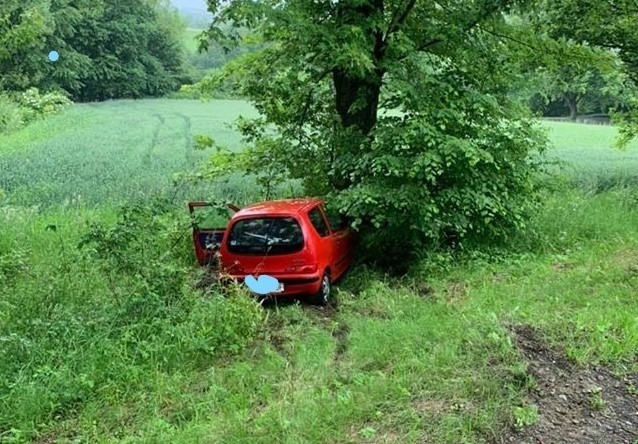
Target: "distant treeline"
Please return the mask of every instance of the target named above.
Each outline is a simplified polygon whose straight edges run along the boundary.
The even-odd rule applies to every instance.
[[[63,90],[75,101],[94,101],[118,98],[136,98],[162,95],[178,89],[181,84],[190,83],[194,76],[186,62],[187,56],[184,44],[185,22],[166,0],[1,0],[0,5],[0,91],[10,92],[23,91],[31,87],[47,90]],[[61,56],[57,62],[47,60],[47,54],[54,49]]]

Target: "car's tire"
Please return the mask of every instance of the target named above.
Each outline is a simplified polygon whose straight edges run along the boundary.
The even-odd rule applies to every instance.
[[[327,306],[330,302],[332,291],[330,277],[328,274],[324,274],[322,278],[321,285],[319,290],[316,294],[312,296],[311,301],[314,304],[321,306]]]

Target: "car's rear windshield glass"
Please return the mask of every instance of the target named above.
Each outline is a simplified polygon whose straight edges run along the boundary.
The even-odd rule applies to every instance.
[[[244,219],[236,222],[233,226],[230,233],[228,241],[228,247],[231,252],[242,254],[284,254],[296,252],[302,249],[304,241],[301,228],[297,220],[291,217],[285,218],[258,218]]]

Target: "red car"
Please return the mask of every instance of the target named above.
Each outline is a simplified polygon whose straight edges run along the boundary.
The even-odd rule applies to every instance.
[[[225,228],[212,228],[213,223],[198,222],[194,225],[193,236],[197,258],[201,265],[214,264],[218,255],[221,271],[242,282],[247,275],[259,276],[266,275],[276,278],[279,282],[279,288],[272,293],[278,296],[310,296],[312,301],[325,306],[330,300],[332,284],[343,276],[351,264],[353,257],[353,235],[347,228],[342,218],[327,214],[322,200],[308,198],[270,201],[254,204],[242,209],[230,206],[235,212]],[[211,206],[205,202],[190,202],[189,206],[191,213]]]

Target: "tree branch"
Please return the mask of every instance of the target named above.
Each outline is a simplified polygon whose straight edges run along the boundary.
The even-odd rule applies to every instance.
[[[508,40],[526,47],[535,51],[545,50],[546,51],[549,49],[536,46],[522,40],[516,38],[510,35],[502,34],[497,32],[492,29],[485,28],[481,28],[481,30],[498,38]],[[589,61],[589,58],[577,53],[573,53],[575,54],[571,54],[571,58],[580,59],[580,60]],[[550,47],[549,51],[553,52]]]
[[[511,36],[498,33],[493,30],[486,28],[482,28],[483,31],[496,37],[503,39],[509,40],[531,49],[536,50],[541,49],[527,42],[523,41]]]
[[[389,36],[399,30],[399,29],[403,24],[414,7],[417,0],[408,0],[407,4],[401,13],[399,13],[401,8],[397,8],[393,14],[391,22],[383,38],[384,44],[386,43]]]

